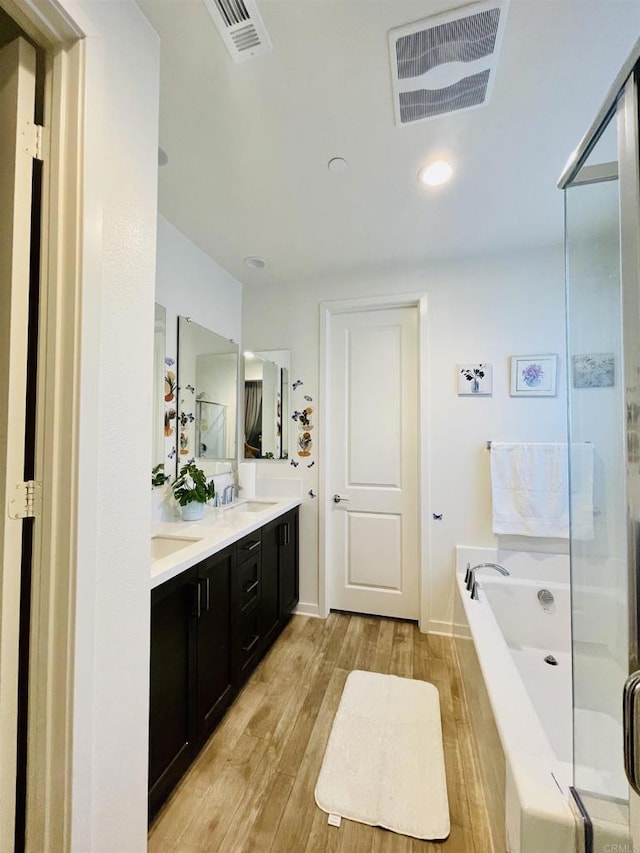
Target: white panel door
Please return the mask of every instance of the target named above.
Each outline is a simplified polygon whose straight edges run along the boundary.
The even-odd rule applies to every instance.
[[[36,51],[26,41],[19,39],[0,50],[0,445],[0,824],[0,850],[13,851],[15,803],[17,715],[18,649],[22,522],[9,516],[11,500],[16,497],[16,485],[23,480],[28,316],[32,157],[28,152],[34,121]]]
[[[328,542],[329,606],[334,609],[418,620],[419,610],[418,391],[418,315],[417,306],[336,314],[332,315],[330,349],[329,478]]]

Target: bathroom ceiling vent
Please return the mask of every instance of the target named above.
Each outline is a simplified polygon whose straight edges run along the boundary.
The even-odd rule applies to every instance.
[[[475,3],[415,23],[391,30],[389,36],[396,123],[402,125],[435,118],[449,113],[464,111],[485,105],[489,100],[506,17],[507,2],[496,1]]]
[[[272,51],[272,45],[263,21],[254,0],[204,0],[205,5],[222,37],[225,44],[236,64],[257,56]]]

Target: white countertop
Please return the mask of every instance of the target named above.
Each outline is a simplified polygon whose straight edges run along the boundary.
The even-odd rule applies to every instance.
[[[272,520],[301,504],[301,498],[277,498],[259,497],[256,501],[270,504],[258,512],[249,512],[243,509],[242,501],[227,508],[215,509],[206,505],[204,518],[199,521],[184,522],[179,520],[159,523],[153,527],[150,535],[174,538],[192,538],[198,540],[165,557],[151,561],[151,589],[176,576],[202,560],[216,553]]]

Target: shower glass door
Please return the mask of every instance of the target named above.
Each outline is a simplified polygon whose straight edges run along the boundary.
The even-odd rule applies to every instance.
[[[570,556],[571,576],[573,713],[573,784],[593,824],[593,850],[633,849],[629,836],[629,789],[624,764],[622,696],[636,642],[636,614],[631,606],[629,565],[630,469],[640,467],[640,406],[630,408],[630,398],[637,394],[638,373],[633,354],[640,331],[629,313],[637,299],[638,270],[637,112],[635,81],[630,78],[589,145],[583,161],[565,186],[565,249],[567,302],[569,445],[571,504]],[[635,445],[629,421],[632,417],[638,425]]]

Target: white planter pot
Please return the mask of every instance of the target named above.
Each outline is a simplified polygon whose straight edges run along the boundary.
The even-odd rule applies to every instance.
[[[181,507],[182,521],[193,521],[203,519],[205,504],[194,501]]]

